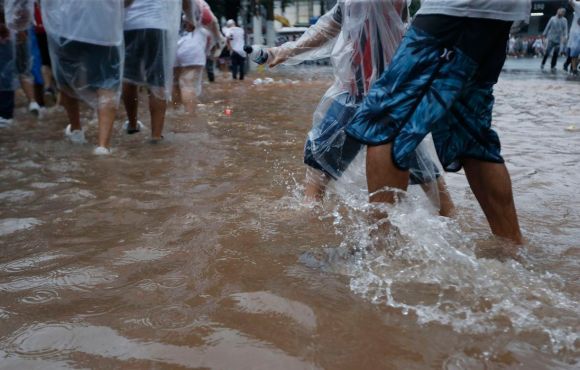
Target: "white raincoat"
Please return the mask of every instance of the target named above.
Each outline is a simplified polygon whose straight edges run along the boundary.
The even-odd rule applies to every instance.
[[[181,15],[182,0],[135,0],[126,10],[124,24],[124,30],[129,31],[149,29],[161,31],[162,35],[155,45],[148,44],[144,45],[138,40],[125,40],[125,49],[127,61],[124,72],[126,81],[139,85],[148,85],[152,93],[159,98],[169,100],[171,96],[173,77],[173,67],[175,59]],[[147,80],[156,75],[162,76],[154,79],[164,80],[164,86],[151,86]]]

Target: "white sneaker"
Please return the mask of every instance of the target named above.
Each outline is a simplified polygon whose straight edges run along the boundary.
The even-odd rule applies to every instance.
[[[71,126],[72,125],[68,124],[65,130],[65,134],[71,143],[76,144],[84,144],[87,142],[85,138],[84,131],[85,130],[71,130]]]
[[[105,155],[110,155],[111,153],[111,149],[105,147],[99,146],[94,149],[93,154],[96,155],[102,156]]]
[[[29,113],[30,113],[36,116],[39,116],[41,108],[37,102],[34,101],[30,103],[28,109]]]
[[[129,122],[127,119],[123,125],[123,130],[128,134],[132,134],[140,132],[141,130],[145,128],[145,126],[142,122],[138,120],[136,129],[129,129]]]
[[[13,122],[13,119],[8,119],[1,117],[0,118],[0,128],[6,128],[11,126]]]

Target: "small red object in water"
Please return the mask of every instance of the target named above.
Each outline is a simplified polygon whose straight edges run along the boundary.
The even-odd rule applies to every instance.
[[[231,116],[233,112],[234,111],[230,108],[226,108],[224,111],[224,114],[227,116]]]

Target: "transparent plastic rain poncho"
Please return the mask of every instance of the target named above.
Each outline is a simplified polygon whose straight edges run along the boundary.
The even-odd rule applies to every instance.
[[[27,29],[32,24],[34,11],[34,0],[4,0],[4,6],[6,23],[9,29],[13,31],[23,31]]]
[[[571,49],[574,52],[580,49],[580,0],[574,0],[571,4],[573,11],[573,20],[570,29],[569,37],[567,47]]]
[[[360,103],[375,80],[379,78],[390,62],[405,32],[405,25],[403,21],[408,11],[406,0],[339,0],[338,4],[324,15],[297,40],[269,50],[275,61],[278,56],[287,61],[283,64],[293,65],[304,61],[321,59],[330,57],[334,73],[334,83],[326,92],[313,115],[313,127],[308,136],[305,160],[309,165],[309,158],[318,164],[312,167],[320,169],[333,178],[339,178],[346,167],[362,147],[359,142],[354,154],[352,148],[345,147],[354,140],[346,136],[345,129]],[[427,139],[416,151],[416,160],[411,171],[411,182],[424,184],[433,183],[439,171],[431,139]],[[337,158],[337,153],[345,158]]]
[[[70,95],[83,100],[94,108],[100,105],[106,105],[117,104],[120,96],[124,59],[123,30],[124,10],[124,0],[42,0],[41,5],[43,21],[47,35],[54,76],[60,89]]]
[[[124,74],[124,80],[134,84],[147,86],[156,97],[170,101],[173,81],[173,68],[175,60],[181,16],[182,0],[135,0],[125,11],[125,19],[124,28],[126,32],[141,34],[125,38],[125,56],[126,60]],[[159,37],[153,38],[147,36],[146,32],[158,33]]]
[[[203,0],[183,0],[188,2],[190,11],[186,16],[189,21],[191,21],[196,28],[201,26],[208,30],[212,38],[212,44],[218,46],[216,53],[218,54],[225,45],[225,39],[221,33],[218,21],[208,4]]]
[[[7,40],[0,40],[0,91],[14,91],[16,87],[16,79],[15,56],[14,37],[10,36]]]
[[[0,40],[0,91],[11,91],[15,90],[17,86],[16,77],[20,74],[24,77],[30,76],[30,71],[31,59],[28,51],[29,45],[29,41],[27,37],[21,42],[17,36],[17,32],[25,32],[32,23],[33,15],[34,0],[4,0],[3,3],[6,24],[10,31],[8,39],[4,40]]]

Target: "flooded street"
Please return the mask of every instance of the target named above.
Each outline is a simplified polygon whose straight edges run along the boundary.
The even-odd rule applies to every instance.
[[[150,145],[147,133],[128,136],[121,131],[124,111],[117,120],[111,157],[94,157],[91,145],[73,146],[63,139],[66,117],[63,111],[50,111],[42,121],[27,117],[24,107],[17,108],[15,126],[0,131],[0,369],[95,369],[99,368],[164,369],[577,369],[580,363],[580,196],[580,133],[564,129],[580,123],[580,82],[529,70],[525,64],[510,63],[496,90],[495,122],[512,177],[520,220],[527,243],[520,263],[495,257],[494,250],[504,242],[490,236],[487,223],[462,173],[446,176],[459,211],[453,221],[436,216],[418,191],[391,210],[392,220],[403,236],[392,252],[350,253],[365,249],[367,225],[363,220],[366,193],[363,173],[354,169],[332,188],[322,208],[311,209],[302,205],[302,149],[313,111],[331,81],[324,69],[300,69],[264,75],[253,72],[246,81],[235,83],[223,78],[207,86],[196,118],[177,111],[169,112],[164,143]],[[270,76],[277,83],[253,85],[252,80]],[[94,145],[97,127],[89,123],[87,138]],[[148,127],[149,117],[142,102],[141,118]],[[91,111],[84,111],[84,122],[95,121]],[[354,167],[361,167],[364,158],[358,158]]]

